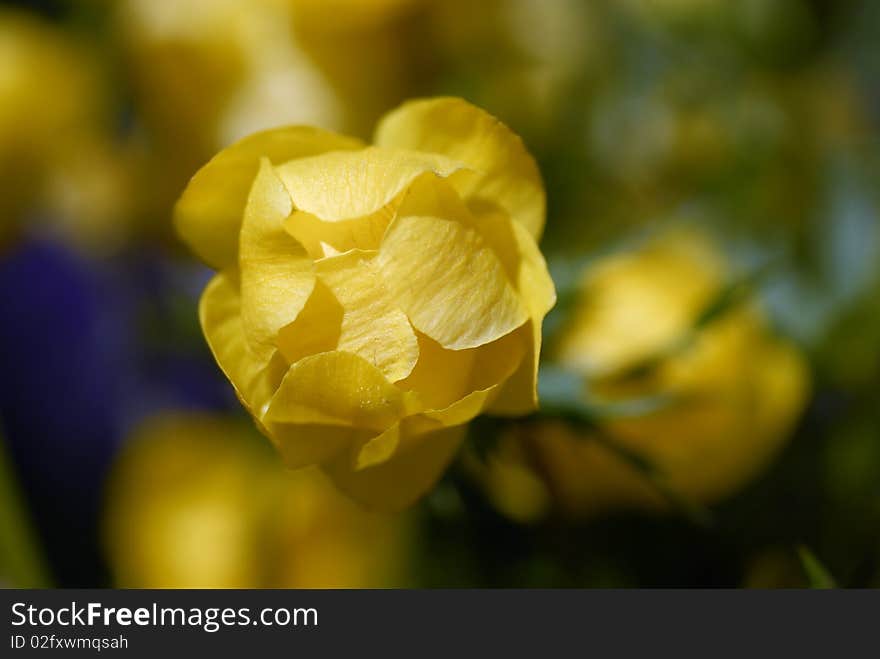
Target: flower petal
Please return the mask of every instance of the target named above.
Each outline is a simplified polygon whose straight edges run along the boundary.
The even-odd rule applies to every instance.
[[[527,334],[522,328],[496,341],[478,348],[463,350],[447,350],[425,335],[418,333],[420,353],[418,363],[409,377],[397,383],[400,388],[413,391],[417,395],[425,414],[444,411],[472,393],[487,390],[494,385],[504,382],[517,368],[521,362],[525,351]]]
[[[311,295],[303,308],[294,321],[279,330],[277,339],[278,347],[290,364],[294,364],[304,357],[334,350],[338,347],[341,333],[344,310],[341,304],[325,284],[317,280]]]
[[[524,328],[528,336],[532,349],[527,351],[518,368],[502,385],[495,398],[487,407],[488,413],[504,416],[518,416],[532,412],[538,407],[537,383],[539,360],[541,345],[541,335],[540,326],[536,326],[534,321],[529,321]]]
[[[426,393],[418,388],[413,390],[413,404],[410,409],[424,409],[420,413],[410,416],[380,435],[372,438],[356,447],[353,463],[355,471],[386,462],[394,458],[401,443],[402,433],[415,434],[435,431],[439,426],[457,426],[467,423],[481,413],[494,399],[501,385],[514,371],[521,360],[525,348],[524,331],[517,331],[487,346],[465,351],[446,351],[426,337],[420,335],[420,344],[427,347],[429,363],[435,380],[444,380],[446,375],[451,373],[458,384],[456,397],[446,404],[432,408],[426,404]],[[459,365],[468,365],[463,374],[454,374],[456,359]],[[452,362],[435,362],[435,358],[451,358]],[[444,377],[436,377],[442,372]]]
[[[312,157],[293,160],[278,168],[279,175],[288,190],[296,208],[327,222],[338,222],[370,215],[380,210],[404,190],[421,174],[430,171],[443,178],[463,169],[461,163],[441,155],[402,150],[370,147],[357,151],[335,151]]]
[[[240,254],[242,317],[245,334],[255,353],[264,358],[275,350],[279,330],[294,321],[306,303],[315,285],[315,277],[312,260],[302,245],[284,230],[284,221],[291,211],[290,198],[267,159],[263,159],[249,196],[241,229]]]
[[[286,230],[303,245],[314,259],[322,258],[356,249],[367,251],[378,249],[385,232],[395,214],[393,202],[376,212],[363,217],[335,222],[326,222],[308,213],[301,211],[295,211],[287,219],[285,223]]]
[[[312,424],[292,424],[268,423],[269,438],[278,451],[285,466],[294,469],[322,463],[332,458],[349,446],[366,442],[375,432],[349,427]]]
[[[441,409],[447,407],[467,394],[473,366],[479,348],[464,350],[449,350],[421,332],[417,332],[419,351],[418,361],[408,377],[396,383],[399,388],[416,392],[426,409]]]
[[[449,349],[473,348],[495,340],[521,326],[528,318],[527,312],[510,282],[503,266],[493,251],[477,231],[458,222],[434,217],[397,217],[388,229],[376,260],[392,297],[408,316],[414,327]]]
[[[453,403],[443,408],[424,411],[420,416],[450,426],[467,423],[487,409],[495,400],[509,377],[516,372],[523,360],[527,345],[528,333],[526,327],[520,329],[476,350],[473,364],[466,390],[467,394]]]
[[[517,287],[526,302],[533,319],[541,319],[555,306],[557,299],[555,286],[548,270],[546,262],[537,244],[530,234],[522,226],[514,224],[513,228],[521,259],[517,282]]]
[[[475,212],[464,204],[455,190],[454,182],[429,174],[424,174],[415,180],[402,197],[397,208],[398,216],[434,216],[457,221],[478,231],[500,260],[511,281],[523,297],[533,317],[543,317],[553,306],[556,300],[555,287],[547,269],[546,263],[533,237],[521,224],[514,221],[505,213],[490,209]]]
[[[294,126],[258,132],[226,148],[214,157],[195,174],[175,206],[174,219],[177,230],[182,239],[199,257],[214,268],[221,269],[236,262],[239,233],[245,204],[261,158],[265,157],[276,164],[333,150],[350,150],[363,148],[363,143],[356,139],[311,127]]]
[[[517,289],[529,312],[531,319],[529,326],[532,349],[523,361],[520,367],[503,386],[496,399],[489,408],[492,413],[515,416],[533,411],[538,406],[537,381],[542,334],[541,327],[545,315],[556,303],[555,287],[547,269],[546,263],[532,236],[521,226],[504,218],[501,225],[494,225],[496,229],[509,228],[516,254],[501,257],[516,261],[517,273],[515,278]],[[487,222],[483,227],[484,232],[492,231]]]
[[[400,424],[395,424],[386,431],[364,443],[359,450],[356,457],[355,469],[358,470],[383,463],[392,457],[399,445],[400,439]]]
[[[359,356],[347,352],[335,351],[305,357],[291,367],[282,381],[266,412],[265,420],[272,423],[317,424],[359,427],[383,432],[406,414],[408,401],[403,392],[389,382],[377,368]]]
[[[230,273],[220,273],[211,280],[202,295],[199,307],[200,322],[210,348],[218,364],[232,384],[237,396],[248,410],[258,421],[262,416],[263,409],[274,394],[288,367],[286,362],[278,352],[265,359],[261,359],[253,353],[245,339],[240,312],[241,300],[236,283]]]
[[[419,352],[417,339],[406,315],[393,302],[380,275],[367,257],[367,253],[353,251],[318,261],[315,265],[318,276],[340,303],[344,309],[337,349],[359,355],[380,370],[391,383],[409,376],[418,358]]]
[[[522,225],[537,239],[543,230],[545,218],[545,193],[537,165],[518,136],[497,119],[484,111],[458,98],[437,98],[409,101],[385,116],[377,128],[374,141],[378,146],[403,148],[442,154],[459,161],[477,175],[458,179],[459,189],[466,201],[497,206]]]
[[[322,468],[340,489],[369,508],[384,510],[400,510],[410,505],[433,486],[451,460],[464,438],[465,427],[440,428],[432,432],[409,435],[404,421],[401,425],[401,435],[397,452],[385,462],[357,470],[350,454],[344,451],[340,453],[332,460],[324,464]]]

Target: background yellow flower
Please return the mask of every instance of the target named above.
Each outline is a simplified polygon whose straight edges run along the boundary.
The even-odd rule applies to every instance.
[[[254,132],[282,125],[307,124],[366,136],[380,114],[403,99],[412,81],[416,39],[406,28],[415,2],[362,2],[318,3],[301,0],[185,0],[170,2],[127,0],[117,5],[112,29],[117,47],[133,73],[134,89],[147,134],[141,142],[144,174],[152,179],[153,190],[139,202],[148,208],[169,207],[195,169],[219,149]]]
[[[631,251],[601,259],[584,271],[577,301],[551,352],[559,365],[582,377],[584,399],[598,411],[628,405],[634,409],[598,419],[596,431],[568,427],[564,421],[543,421],[517,431],[488,463],[485,481],[491,497],[515,518],[532,519],[544,514],[553,503],[568,513],[589,514],[620,507],[665,507],[668,502],[652,480],[608,445],[609,441],[648,462],[672,492],[694,502],[713,503],[729,495],[758,474],[779,451],[803,407],[809,388],[809,375],[802,357],[793,345],[774,336],[757,306],[750,300],[732,301],[711,319],[703,317],[724,292],[731,279],[731,268],[706,236],[692,230],[677,230],[652,240]],[[640,402],[650,409],[639,411]]]
[[[410,577],[412,520],[364,512],[338,492],[321,473],[313,469],[288,471],[262,446],[257,436],[240,422],[220,415],[178,413],[154,417],[141,425],[115,466],[106,494],[105,542],[116,587],[137,588],[335,588],[389,587],[405,585]]]
[[[49,23],[20,12],[5,9],[0,12],[0,137],[0,178],[3,182],[3,191],[0,195],[0,242],[7,241],[39,218],[42,230],[51,230],[73,244],[103,250],[117,245],[128,232],[128,173],[122,151],[112,142],[106,123],[110,108],[110,95],[101,78],[101,67],[94,54],[76,39]]]

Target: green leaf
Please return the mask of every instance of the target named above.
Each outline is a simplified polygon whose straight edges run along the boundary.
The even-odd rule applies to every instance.
[[[649,460],[640,454],[631,450],[603,431],[594,432],[584,438],[599,442],[604,447],[633,468],[664,498],[674,511],[695,525],[704,528],[710,528],[714,526],[714,518],[710,510],[700,504],[689,499],[678,492],[669,484],[665,473]]]
[[[692,327],[692,331],[696,332],[711,324],[739,306],[743,302],[753,296],[756,289],[769,272],[768,266],[754,270],[737,279],[733,280],[719,290],[712,300],[706,305],[697,316]]]
[[[811,589],[833,589],[838,587],[836,582],[831,574],[808,547],[802,545],[797,548],[798,555],[800,559],[802,567],[808,579],[809,584]]]

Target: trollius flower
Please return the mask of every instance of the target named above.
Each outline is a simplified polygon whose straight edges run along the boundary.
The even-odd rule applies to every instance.
[[[638,248],[596,260],[584,270],[572,311],[550,352],[559,366],[580,377],[584,393],[593,405],[631,411],[604,417],[600,428],[607,442],[598,441],[593,430],[576,429],[560,421],[545,421],[503,439],[478,475],[496,508],[516,520],[533,521],[554,509],[570,516],[589,516],[626,508],[667,509],[669,502],[644,474],[608,447],[608,439],[651,464],[674,493],[696,503],[713,504],[737,492],[762,472],[782,450],[808,399],[811,379],[804,356],[795,345],[774,332],[761,305],[749,295],[702,324],[696,320],[720,300],[735,271],[714,240],[694,229],[679,229],[655,237]]]
[[[372,145],[314,128],[290,127],[258,133],[222,151],[195,175],[176,206],[175,219],[180,235],[200,257],[220,271],[207,286],[200,305],[201,324],[216,359],[251,414],[291,467],[319,463],[342,490],[369,505],[395,509],[409,504],[433,485],[461,442],[465,424],[480,413],[521,414],[536,407],[535,382],[542,318],[555,302],[555,292],[536,242],[544,223],[544,191],[536,165],[518,137],[496,119],[460,99],[443,98],[408,102],[381,120]]]

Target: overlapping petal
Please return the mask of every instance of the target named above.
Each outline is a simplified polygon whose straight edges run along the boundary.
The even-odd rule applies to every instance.
[[[414,502],[434,485],[451,460],[464,438],[465,426],[445,428],[438,424],[436,429],[429,432],[409,434],[404,423],[394,458],[370,467],[359,469],[354,468],[351,457],[343,452],[323,465],[324,471],[341,490],[370,508],[386,510],[401,510]]]
[[[404,390],[417,392],[426,409],[441,409],[447,407],[467,394],[473,367],[479,348],[464,350],[449,350],[424,334],[417,332],[419,351],[418,360],[409,376],[396,384]],[[440,372],[444,377],[437,377]]]
[[[295,363],[304,357],[323,352],[332,351],[339,346],[345,309],[323,281],[317,280],[310,296],[302,310],[293,322],[281,328],[277,337],[277,346],[289,363]]]
[[[334,458],[350,446],[366,442],[376,432],[365,429],[339,425],[279,423],[270,421],[266,425],[268,437],[279,453],[284,464],[289,468],[294,469],[323,463]]]
[[[241,299],[237,283],[230,273],[220,273],[213,278],[204,291],[200,302],[199,313],[203,332],[218,364],[232,384],[240,400],[258,422],[261,418],[263,410],[280,383],[288,367],[287,363],[278,352],[264,359],[255,354],[246,341],[241,314]]]
[[[237,260],[239,230],[246,201],[261,159],[265,157],[276,164],[333,150],[351,150],[363,148],[363,143],[356,139],[312,127],[292,126],[255,133],[221,151],[195,174],[175,206],[174,217],[177,230],[184,242],[205,262],[218,269],[234,264]]]
[[[359,151],[335,151],[316,156],[291,160],[278,168],[279,176],[289,191],[295,207],[326,222],[344,221],[372,214],[386,205],[423,173],[432,172],[439,176],[445,177],[465,168],[460,162],[438,154],[400,149],[387,149],[368,147]]]
[[[495,340],[521,326],[528,318],[527,311],[508,278],[504,268],[497,256],[478,232],[456,221],[437,217],[408,216],[397,218],[388,229],[376,259],[392,297],[408,316],[414,327],[447,348],[454,349],[474,348]]]
[[[380,370],[358,355],[340,351],[333,351],[305,357],[290,367],[280,384],[265,413],[266,422],[302,424],[317,424],[350,426],[370,429],[382,432],[406,415],[411,398],[388,381]]]
[[[531,317],[527,327],[530,334],[531,349],[516,372],[504,384],[496,400],[490,408],[493,413],[505,415],[515,415],[524,414],[536,409],[538,404],[537,381],[542,334],[541,327],[544,317],[554,305],[556,301],[555,287],[547,269],[545,260],[533,238],[522,226],[508,220],[506,224],[500,224],[512,237],[513,254],[509,253],[502,257],[517,263],[515,279],[517,289]]]
[[[369,251],[378,249],[387,227],[394,218],[396,210],[393,201],[381,209],[369,215],[353,219],[334,222],[326,222],[304,211],[295,211],[290,215],[285,223],[286,230],[304,246],[312,258],[318,259],[355,249]]]
[[[284,230],[284,221],[291,211],[290,198],[267,159],[263,159],[252,187],[244,213],[240,239],[240,261],[243,328],[254,352],[264,359],[276,350],[276,337],[281,329],[294,321],[310,296],[315,284],[313,262],[302,246]]]
[[[459,351],[447,350],[420,334],[420,345],[425,348],[411,377],[398,384],[410,388],[418,401],[419,417],[430,422],[438,421],[448,426],[466,423],[482,413],[495,399],[501,386],[514,372],[522,362],[528,345],[528,333],[524,327],[488,345],[474,349]],[[451,371],[460,368],[452,380],[453,386],[431,386],[428,379],[442,380],[447,378],[437,378],[437,373]]]
[[[540,237],[544,224],[546,202],[543,184],[536,164],[519,137],[497,119],[484,111],[458,98],[435,98],[410,101],[385,116],[377,128],[374,141],[378,146],[402,148],[442,154],[459,161],[475,172],[476,176],[459,178],[459,190],[466,199],[477,204],[497,207],[521,224],[536,238]]]
[[[382,278],[370,260],[370,254],[355,251],[319,260],[315,266],[319,277],[344,308],[337,349],[357,354],[378,368],[391,383],[401,380],[410,374],[418,358],[419,351],[417,339],[407,317],[395,303],[387,291]]]

